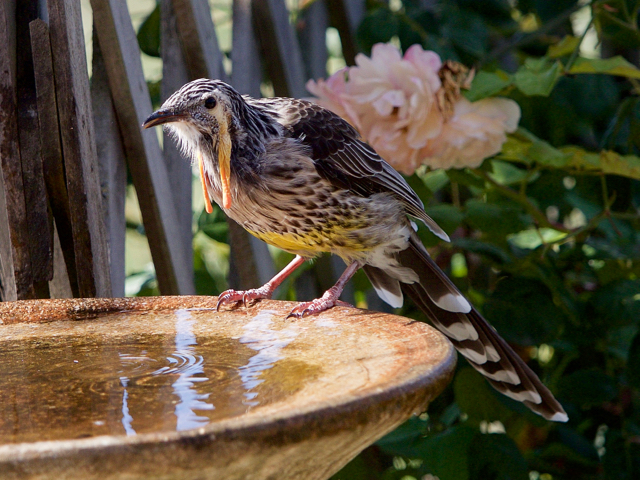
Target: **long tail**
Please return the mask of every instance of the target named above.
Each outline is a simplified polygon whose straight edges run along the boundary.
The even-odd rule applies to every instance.
[[[431,320],[436,328],[448,337],[459,352],[499,391],[507,396],[523,403],[534,412],[551,421],[566,422],[568,417],[562,406],[537,376],[476,310],[467,301],[432,259],[417,238],[412,238],[409,248],[397,254],[397,259],[402,266],[412,268],[419,275],[419,283],[407,284],[400,284],[380,269],[368,265],[363,268],[378,291],[392,292],[397,299],[400,287]]]

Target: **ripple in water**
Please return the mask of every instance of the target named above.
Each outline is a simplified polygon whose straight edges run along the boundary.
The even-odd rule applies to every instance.
[[[0,444],[46,440],[78,438],[109,434],[130,435],[161,431],[178,431],[203,427],[213,421],[240,415],[251,409],[278,401],[299,389],[308,379],[316,376],[320,368],[284,358],[282,351],[297,335],[296,327],[279,330],[272,329],[272,312],[262,312],[243,327],[240,338],[225,338],[208,335],[197,337],[193,330],[198,322],[211,322],[206,312],[182,310],[173,313],[175,335],[136,334],[117,337],[94,335],[75,336],[67,334],[18,341],[0,341]]]

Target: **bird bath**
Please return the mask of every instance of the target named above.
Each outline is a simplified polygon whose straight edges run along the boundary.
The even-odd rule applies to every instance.
[[[302,320],[285,320],[291,302],[262,301],[251,307],[216,313],[212,297],[152,297],[148,298],[51,300],[0,303],[0,479],[265,479],[327,479],[363,449],[416,413],[423,412],[451,379],[456,357],[450,343],[432,327],[397,316],[340,307]]]

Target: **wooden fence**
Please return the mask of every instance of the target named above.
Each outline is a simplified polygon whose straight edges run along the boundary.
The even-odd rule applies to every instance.
[[[191,212],[191,170],[171,141],[165,141],[163,152],[155,131],[139,127],[152,108],[135,32],[124,0],[90,0],[94,18],[92,76],[89,81],[79,0],[2,0],[0,9],[0,155],[2,171],[0,178],[0,300],[57,297],[124,296],[125,267],[124,262],[125,223],[124,208],[127,167],[136,189],[160,289],[163,294],[194,293]],[[352,64],[357,50],[353,32],[364,12],[364,0],[317,0],[303,10],[294,27],[283,0],[233,0],[233,74],[227,79],[207,0],[161,0],[161,48],[163,64],[162,98],[166,98],[188,80],[203,77],[225,79],[241,92],[259,96],[263,70],[272,82],[276,96],[307,96],[304,86],[308,78],[326,77],[325,31],[330,24],[339,30],[346,62]],[[237,224],[230,222],[231,265],[230,284],[237,289],[259,286],[275,272],[265,244],[246,234]],[[325,272],[337,264],[328,258],[318,265]],[[317,294],[315,287],[304,295]]]

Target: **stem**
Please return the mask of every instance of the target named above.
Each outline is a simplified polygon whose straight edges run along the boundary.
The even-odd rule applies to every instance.
[[[589,22],[581,36],[578,43],[574,49],[564,69],[567,73],[577,58],[580,50],[580,47],[582,43],[594,21],[593,13]]]
[[[474,172],[492,185],[505,196],[516,201],[522,205],[528,213],[532,216],[539,226],[550,228],[566,233],[571,233],[571,230],[565,228],[559,225],[552,224],[547,218],[546,215],[535,206],[531,202],[526,196],[515,191],[497,182],[488,175],[487,173],[480,170],[474,170]]]
[[[603,10],[602,14],[607,17],[607,19],[626,29],[631,30],[637,30],[637,27],[631,23],[625,22],[617,17],[616,17],[612,15],[608,12]]]
[[[408,24],[414,32],[418,34],[423,42],[428,40],[429,38],[428,32],[417,22],[403,11],[399,11],[394,13],[403,19],[402,20]]]
[[[564,22],[576,11],[586,6],[590,6],[595,0],[583,4],[576,3],[576,4],[542,26],[534,32],[524,35],[520,32],[513,35],[507,43],[497,48],[486,57],[479,62],[478,70],[480,70],[481,66],[494,60],[500,57],[513,48],[526,44],[546,34],[559,26]]]
[[[460,196],[459,189],[459,184],[456,182],[451,182],[451,188],[452,202],[455,207],[459,209],[461,208]]]

